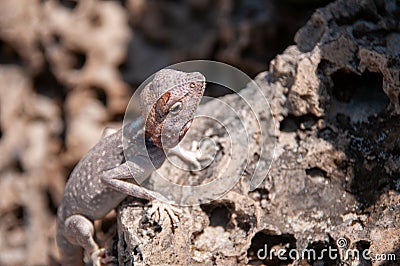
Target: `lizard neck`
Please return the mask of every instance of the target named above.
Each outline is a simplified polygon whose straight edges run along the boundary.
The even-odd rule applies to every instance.
[[[128,160],[133,157],[142,155],[146,157],[148,156],[155,168],[159,168],[165,160],[166,156],[163,149],[155,145],[151,139],[145,137],[145,133],[144,126],[142,119],[138,119],[133,121],[126,124],[123,129],[123,143],[125,158]]]
[[[124,136],[128,137],[129,136],[134,136],[138,134],[138,133],[142,133],[144,125],[143,120],[142,118],[138,118],[124,125]]]
[[[153,149],[157,147],[159,147],[152,141],[151,136],[148,132],[145,131],[144,127],[144,123],[142,118],[139,118],[135,120],[126,124],[123,131],[124,136],[125,140],[124,140],[126,144],[130,144],[131,143],[137,146],[138,145],[137,141],[139,140],[143,140],[144,138],[144,143],[143,144],[149,149]]]
[[[161,148],[155,145],[151,140],[147,139],[146,139],[145,143],[146,147],[146,151],[147,150],[151,161],[155,168],[160,168],[164,161],[165,161],[166,157],[165,151]]]

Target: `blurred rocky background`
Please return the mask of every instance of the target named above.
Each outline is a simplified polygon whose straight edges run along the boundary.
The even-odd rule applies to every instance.
[[[351,0],[334,2],[319,0],[179,0],[163,1],[129,0],[121,1],[16,0],[0,2],[0,265],[57,265],[58,253],[55,243],[55,214],[67,179],[75,164],[98,141],[105,126],[120,126],[129,99],[136,87],[150,75],[169,64],[192,59],[213,59],[233,65],[255,78],[268,94],[277,124],[277,158],[266,181],[258,190],[249,194],[232,191],[225,199],[192,210],[192,217],[202,217],[198,223],[185,229],[190,239],[191,264],[206,265],[340,265],[399,265],[400,261],[330,260],[261,260],[256,257],[256,252],[266,244],[287,249],[336,247],[336,241],[341,237],[346,238],[350,247],[360,250],[371,249],[376,253],[400,254],[400,106],[400,56],[400,3],[394,0]],[[106,236],[116,221],[112,216],[108,223],[96,224]],[[226,91],[210,91],[211,95],[223,95]]]

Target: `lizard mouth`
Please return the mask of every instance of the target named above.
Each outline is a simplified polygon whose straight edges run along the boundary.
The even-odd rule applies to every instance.
[[[183,127],[179,133],[179,141],[181,141],[189,129],[192,123],[192,120],[189,120]]]

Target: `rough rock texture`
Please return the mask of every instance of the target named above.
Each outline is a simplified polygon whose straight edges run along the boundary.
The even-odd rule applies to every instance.
[[[0,167],[1,171],[0,188],[1,193],[0,202],[0,216],[2,221],[0,225],[0,242],[0,264],[17,265],[24,261],[28,261],[33,265],[47,265],[47,257],[41,254],[49,254],[54,247],[48,241],[55,233],[55,223],[50,223],[54,214],[47,204],[47,197],[59,200],[64,187],[64,181],[60,163],[57,159],[57,154],[61,148],[56,136],[62,132],[61,120],[59,118],[59,109],[54,102],[43,96],[34,94],[32,84],[19,67],[8,67],[0,66],[0,84],[7,84],[7,89],[0,90],[0,101],[1,111],[0,120],[2,134],[0,144]],[[29,217],[29,223],[23,224],[23,217]],[[27,245],[27,243],[35,243],[35,245]],[[18,248],[25,245],[25,249]]]
[[[129,17],[136,34],[129,44],[129,55],[121,70],[125,80],[131,84],[138,84],[159,69],[172,63],[190,59],[199,59],[212,58],[235,66],[243,70],[252,77],[265,69],[267,61],[275,57],[277,53],[282,51],[288,44],[293,42],[293,36],[299,27],[304,25],[316,7],[322,6],[330,1],[324,0],[299,2],[293,1],[276,1],[272,0],[262,1],[257,0],[243,1],[224,0],[220,1],[202,0],[163,1],[128,0],[124,2],[129,12]]]
[[[111,2],[91,0],[79,2],[73,11],[66,9],[55,1],[47,1],[43,7],[42,30],[45,53],[56,76],[59,80],[75,89],[97,87],[102,90],[109,96],[107,104],[112,113],[120,112],[126,104],[127,85],[122,82],[117,68],[123,61],[126,55],[126,48],[130,35],[129,28],[127,24],[127,16],[121,6]]]
[[[256,79],[270,101],[273,115],[276,120],[276,156],[270,172],[262,186],[247,194],[248,173],[244,174],[237,186],[220,199],[190,208],[184,208],[188,213],[183,217],[180,226],[172,231],[167,221],[158,227],[149,221],[140,209],[125,204],[119,211],[119,229],[120,261],[127,265],[135,261],[138,265],[183,264],[204,265],[344,265],[398,265],[400,261],[400,167],[399,66],[399,20],[400,8],[391,1],[337,1],[315,12],[311,19],[295,36],[296,45],[289,47],[271,62],[269,72],[262,73]],[[271,249],[297,250],[312,249],[319,254],[325,249],[335,249],[333,257],[294,259],[280,259],[275,251],[273,258],[259,259],[256,253],[266,245]],[[210,172],[178,174],[166,163],[163,170],[175,180],[206,182]],[[345,251],[351,249],[362,252],[368,249],[375,255],[386,254],[386,260],[367,260],[361,257],[345,257]],[[210,125],[195,124],[187,142],[207,133]],[[222,144],[225,136],[213,133],[222,147],[216,157],[217,163],[229,154]],[[217,103],[210,102],[200,108],[214,108],[215,114],[223,113]],[[225,96],[225,101],[235,105],[239,98],[235,96]],[[161,246],[165,246],[165,256],[156,256]],[[244,90],[251,96],[251,87]],[[174,253],[179,247],[183,247],[179,253]],[[165,243],[176,243],[177,247],[170,245]],[[135,235],[138,239],[129,242]]]
[[[242,1],[231,0],[117,1],[87,0],[13,0],[0,3],[0,265],[57,265],[58,252],[54,242],[56,210],[67,178],[73,167],[89,148],[97,142],[106,126],[119,127],[132,90],[157,69],[178,61],[199,58],[221,60],[234,65],[252,76],[268,68],[267,62],[274,58],[267,73],[260,74],[257,79],[270,101],[277,127],[269,132],[277,141],[276,160],[264,184],[254,192],[247,194],[248,178],[257,156],[251,162],[240,183],[222,199],[188,209],[179,226],[172,231],[167,219],[161,226],[142,214],[148,207],[134,207],[129,200],[115,213],[95,225],[99,243],[119,258],[121,263],[132,261],[151,264],[244,265],[322,265],[317,260],[283,261],[277,258],[261,261],[255,256],[263,246],[301,249],[305,246],[319,250],[327,246],[336,247],[339,237],[346,237],[349,246],[362,250],[369,248],[373,253],[399,253],[399,193],[400,189],[399,122],[399,2],[387,0],[339,1],[315,12],[306,26],[293,37],[298,28],[304,24],[317,7],[327,4],[328,0]],[[190,146],[192,140],[209,134],[220,146],[216,159],[217,166],[230,159],[222,153],[230,148],[223,139],[225,132],[196,123],[184,145]],[[213,175],[214,167],[208,167],[206,171],[173,178],[183,184],[207,182]],[[252,153],[257,152],[258,131],[245,108],[242,116],[255,135],[251,137]],[[372,265],[367,261],[347,259],[348,265]],[[235,95],[224,98],[242,109]],[[375,265],[398,265],[398,262],[382,261]],[[338,265],[340,261],[325,261],[325,265]],[[227,119],[228,125],[234,126],[236,121]],[[163,171],[173,171],[167,164]],[[216,110],[215,102],[208,105]],[[118,220],[119,232],[115,233]]]
[[[55,215],[57,206],[61,198],[66,179],[73,166],[100,137],[105,125],[114,115],[123,113],[128,100],[128,85],[122,80],[118,68],[126,56],[130,32],[126,13],[121,5],[115,2],[107,2],[92,0],[79,3],[72,1],[1,1],[0,6],[0,192],[0,265],[53,265],[58,255],[54,240],[55,232]]]
[[[313,1],[299,2],[295,6],[282,4],[276,1],[195,1],[189,0],[167,1],[146,1],[140,0],[116,1],[94,0],[15,0],[0,2],[0,239],[0,265],[57,265],[58,252],[54,243],[55,215],[65,182],[74,166],[90,147],[98,141],[105,127],[120,127],[127,103],[134,89],[145,79],[159,69],[176,61],[203,58],[225,60],[253,75],[268,68],[266,62],[292,42],[295,31],[306,22],[313,10],[327,1]],[[102,222],[96,222],[98,236],[102,243],[110,240],[108,231],[112,232],[117,218],[112,215]],[[260,28],[269,28],[260,34]]]
[[[66,128],[66,145],[69,149],[67,163],[77,161],[99,138],[105,122],[117,114],[122,114],[129,99],[129,92],[128,85],[123,81],[118,69],[126,56],[128,42],[131,35],[128,24],[127,14],[121,6],[116,3],[93,0],[79,2],[71,1],[23,1],[7,1],[0,3],[1,20],[0,25],[0,38],[1,64],[17,64],[26,67],[27,73],[32,77],[34,91],[49,97],[60,103],[65,103],[66,111],[63,115],[69,124]]]

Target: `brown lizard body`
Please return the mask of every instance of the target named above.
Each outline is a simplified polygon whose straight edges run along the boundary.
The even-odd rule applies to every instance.
[[[164,149],[170,149],[177,145],[188,130],[205,88],[205,77],[197,72],[187,73],[169,69],[158,71],[151,83],[145,87],[141,94],[141,102],[142,120],[130,122],[122,129],[101,140],[82,158],[73,171],[67,183],[57,216],[57,241],[61,255],[61,265],[82,265],[84,256],[86,261],[92,260],[93,265],[101,265],[101,254],[103,250],[99,248],[93,237],[94,233],[93,221],[102,218],[109,212],[120,204],[128,195],[149,200],[159,199],[163,197],[140,186],[133,179],[142,180],[150,175],[155,169],[160,167],[165,159]],[[159,206],[171,214],[171,210],[167,210],[168,206]]]

